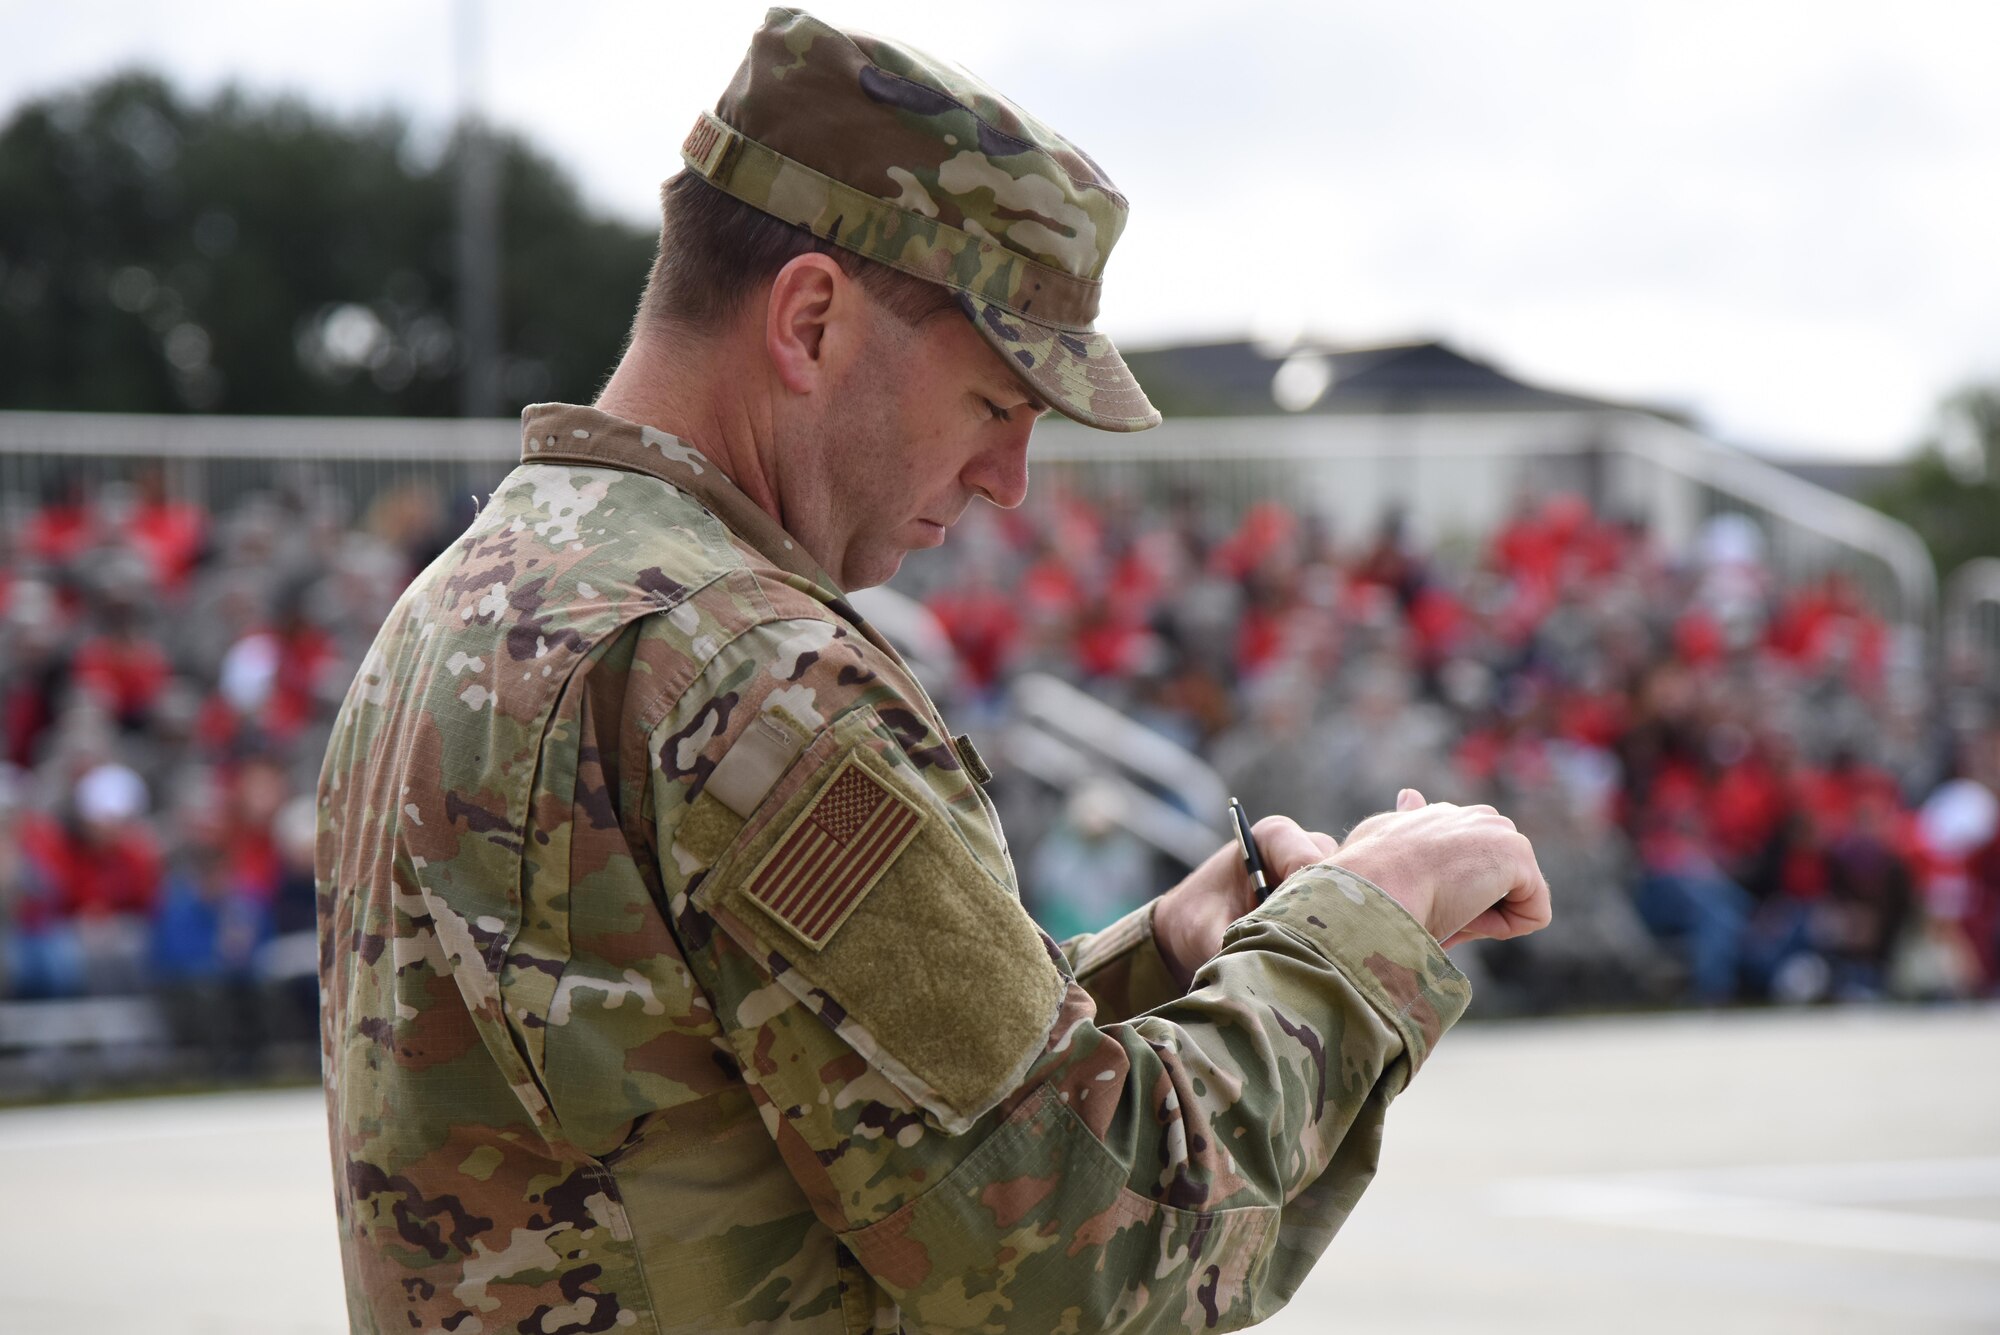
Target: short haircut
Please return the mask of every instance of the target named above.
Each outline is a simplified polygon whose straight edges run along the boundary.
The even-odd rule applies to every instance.
[[[901,321],[914,325],[957,303],[955,293],[942,285],[914,277],[820,239],[810,232],[737,200],[691,172],[683,171],[668,179],[662,187],[662,228],[658,252],[639,306],[638,324],[664,334],[716,333],[760,284],[768,282],[792,259],[811,252],[827,255]]]

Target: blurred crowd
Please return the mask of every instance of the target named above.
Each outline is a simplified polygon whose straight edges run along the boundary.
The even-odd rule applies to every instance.
[[[17,1000],[142,995],[158,998],[174,1043],[225,1074],[258,1071],[275,1043],[315,1044],[313,790],[333,713],[376,628],[408,580],[449,538],[438,498],[422,486],[384,492],[360,517],[348,515],[343,497],[307,472],[214,514],[171,496],[158,470],[100,487],[62,478],[37,498],[0,497],[0,900],[0,997]]]
[[[1933,672],[1918,632],[1887,625],[1838,574],[1783,588],[1771,576],[1759,528],[1744,515],[1717,515],[1687,552],[1667,552],[1641,526],[1594,513],[1578,495],[1523,496],[1499,531],[1450,566],[1411,540],[1395,515],[1353,542],[1275,502],[1220,518],[1191,495],[1151,504],[1068,493],[1032,515],[987,511],[965,539],[925,559],[922,595],[947,629],[988,714],[1000,716],[1011,676],[1035,669],[1067,677],[1203,756],[1255,815],[1280,812],[1337,836],[1411,786],[1433,800],[1494,803],[1531,837],[1558,904],[1555,927],[1523,942],[1465,949],[1489,1009],[1967,996],[1993,992],[2000,907],[2000,711],[1973,661]],[[1023,854],[1024,892],[1044,921],[1068,927],[1081,884],[1101,917],[1151,894],[1161,873],[1117,822],[1118,792],[1087,784],[1037,838],[1030,810],[1008,825]]]
[[[1062,675],[1205,758],[1256,815],[1276,811],[1337,835],[1411,785],[1432,799],[1495,803],[1532,837],[1557,900],[1557,925],[1529,941],[1462,952],[1495,997],[1516,1008],[1974,996],[1993,991],[2000,895],[2000,729],[1993,696],[1969,664],[1927,670],[1922,645],[1881,621],[1838,576],[1787,589],[1772,580],[1753,523],[1722,515],[1682,554],[1566,495],[1529,497],[1472,557],[1444,564],[1392,518],[1353,543],[1274,502],[1223,516],[1193,494],[1153,504],[1060,491],[1022,512],[975,511],[948,547],[912,563],[899,582],[934,611],[961,659],[955,707],[977,727],[1004,728],[1009,680],[1028,670]],[[158,471],[92,489],[71,481],[0,506],[0,999],[157,996],[179,1043],[225,1070],[253,1070],[273,1040],[311,1040],[313,988],[312,792],[333,712],[395,596],[459,527],[434,489],[416,483],[380,492],[361,513],[310,471],[210,512],[174,498]],[[1029,904],[1057,935],[1091,928],[1158,890],[1173,870],[1121,824],[1119,790],[1095,782],[1037,805],[1007,776],[998,784]]]

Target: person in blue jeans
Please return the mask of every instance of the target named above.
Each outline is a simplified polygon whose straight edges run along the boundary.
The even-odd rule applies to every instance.
[[[1692,1001],[1702,1005],[1724,1005],[1738,996],[1738,972],[1754,902],[1749,893],[1723,870],[1709,850],[1699,819],[1692,811],[1668,815],[1641,842],[1645,870],[1634,902],[1643,921],[1656,936],[1679,940],[1686,957]]]
[[[257,949],[270,937],[270,912],[260,897],[233,882],[225,845],[213,837],[197,836],[186,846],[166,880],[154,926],[153,966],[179,1045],[201,1051],[213,1074],[241,1074],[255,1068],[263,1036],[263,1003],[254,966]]]

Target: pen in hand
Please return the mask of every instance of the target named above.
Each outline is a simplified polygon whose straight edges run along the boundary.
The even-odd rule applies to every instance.
[[[1267,898],[1272,888],[1262,859],[1255,844],[1246,812],[1237,798],[1231,796],[1229,800],[1229,814],[1245,868],[1260,903]]]

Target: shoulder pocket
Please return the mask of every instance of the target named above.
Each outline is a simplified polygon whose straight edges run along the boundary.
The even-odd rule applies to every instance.
[[[721,849],[691,892],[695,904],[946,1132],[962,1132],[1018,1085],[1044,1048],[1066,985],[1041,936],[1008,889],[974,856],[952,819],[869,708],[854,710],[813,738],[746,821],[704,793],[688,816],[691,854]]]

